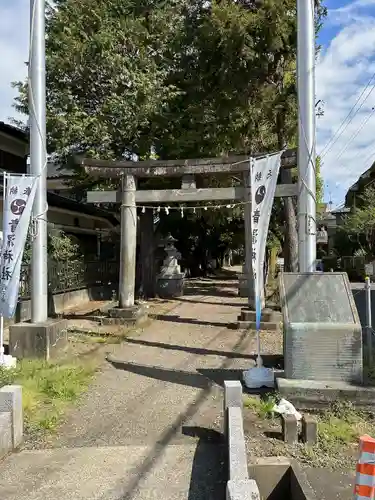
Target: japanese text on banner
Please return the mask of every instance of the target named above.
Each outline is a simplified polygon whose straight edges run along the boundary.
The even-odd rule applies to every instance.
[[[4,197],[3,220],[3,242],[1,254],[0,275],[1,284],[0,305],[0,313],[4,318],[9,318],[13,317],[17,305],[19,288],[22,258],[26,241],[36,189],[36,178],[32,176],[17,176],[6,174],[4,176]]]
[[[251,218],[252,240],[252,266],[254,281],[256,305],[261,300],[262,292],[264,285],[264,265],[265,253],[269,224],[273,203],[281,160],[281,153],[277,153],[263,158],[251,160]]]

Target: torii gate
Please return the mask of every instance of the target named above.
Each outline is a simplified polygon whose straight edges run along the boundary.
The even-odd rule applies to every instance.
[[[245,273],[248,278],[248,283],[252,283],[251,236],[251,222],[249,157],[236,155],[222,158],[175,160],[120,161],[108,161],[85,158],[80,160],[80,164],[90,176],[97,178],[106,178],[119,179],[121,183],[120,189],[116,191],[87,191],[87,203],[121,203],[121,235],[119,289],[119,304],[116,317],[122,316],[124,322],[132,321],[139,316],[135,302],[136,252],[137,234],[137,204],[152,204],[177,203],[225,200],[245,201],[244,208],[245,236]],[[243,174],[243,187],[210,188],[196,189],[195,174]],[[136,178],[152,178],[155,177],[182,177],[181,189],[141,190],[136,190]],[[297,184],[277,185],[275,197],[295,197],[299,194]],[[292,168],[296,166],[297,150],[287,150],[282,157],[281,168]],[[251,306],[251,289],[249,285],[249,305]],[[262,157],[266,154],[257,154],[252,157]]]

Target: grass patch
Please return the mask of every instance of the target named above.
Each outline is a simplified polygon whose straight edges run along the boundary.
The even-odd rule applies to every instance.
[[[273,418],[274,414],[273,409],[277,401],[276,395],[272,394],[267,394],[263,397],[247,396],[244,397],[244,406],[255,412],[259,417],[263,419],[268,418]]]
[[[333,404],[328,412],[320,416],[318,424],[319,439],[328,446],[336,446],[346,445],[358,442],[358,438],[365,433],[372,433],[375,429],[375,422],[373,416],[363,412],[356,411],[351,402],[338,402]]]
[[[84,362],[70,362],[55,363],[37,360],[25,360],[18,363],[17,368],[10,370],[0,369],[0,386],[11,384],[18,384],[23,386],[23,405],[26,430],[30,433],[39,433],[47,431],[53,431],[59,423],[67,407],[75,401],[87,388],[97,367],[97,363],[92,360],[88,360]]]
[[[69,341],[77,343],[108,344],[118,344],[122,342],[125,336],[117,335],[109,333],[103,333],[96,331],[81,329],[73,327],[68,328],[69,336]]]
[[[351,402],[342,402],[340,401],[333,404],[329,410],[325,413],[318,415],[318,442],[314,447],[303,446],[300,451],[303,461],[314,466],[330,466],[334,468],[352,467],[357,458],[359,437],[365,434],[374,435],[375,431],[375,416],[365,412],[356,411]]]

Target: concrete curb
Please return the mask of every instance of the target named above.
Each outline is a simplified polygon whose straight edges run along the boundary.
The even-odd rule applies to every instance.
[[[0,458],[8,453],[12,450],[18,448],[21,444],[23,440],[23,421],[22,398],[22,387],[15,385],[9,385],[0,388]]]
[[[249,479],[245,439],[243,424],[243,417],[242,413],[243,405],[242,384],[238,381],[224,381],[224,417],[225,427],[224,432],[227,440],[228,452],[229,480],[227,484],[226,496],[227,500],[260,500],[260,494],[256,482]]]

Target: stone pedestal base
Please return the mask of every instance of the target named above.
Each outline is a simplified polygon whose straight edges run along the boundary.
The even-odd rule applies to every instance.
[[[49,319],[45,322],[36,324],[30,323],[18,323],[10,326],[9,331],[9,350],[10,354],[18,359],[29,358],[40,358],[48,360],[56,355],[58,351],[64,348],[67,344],[67,324],[66,320],[58,319]]]
[[[145,322],[147,318],[147,311],[145,307],[138,304],[128,307],[122,308],[118,307],[114,307],[108,310],[108,317],[102,318],[102,325],[118,325],[135,326],[141,324]]]
[[[240,297],[248,297],[249,293],[248,281],[247,278],[246,274],[241,274],[238,276],[239,284],[238,293]]]
[[[162,298],[170,298],[179,297],[183,295],[184,281],[184,274],[180,273],[181,274],[167,275],[165,276],[160,274],[157,278],[157,295]]]
[[[264,309],[262,312],[260,328],[261,330],[270,331],[279,331],[281,327],[282,317],[280,312]],[[248,308],[241,309],[241,313],[238,317],[238,321],[229,325],[233,329],[243,329],[256,330],[256,315],[255,311]]]

